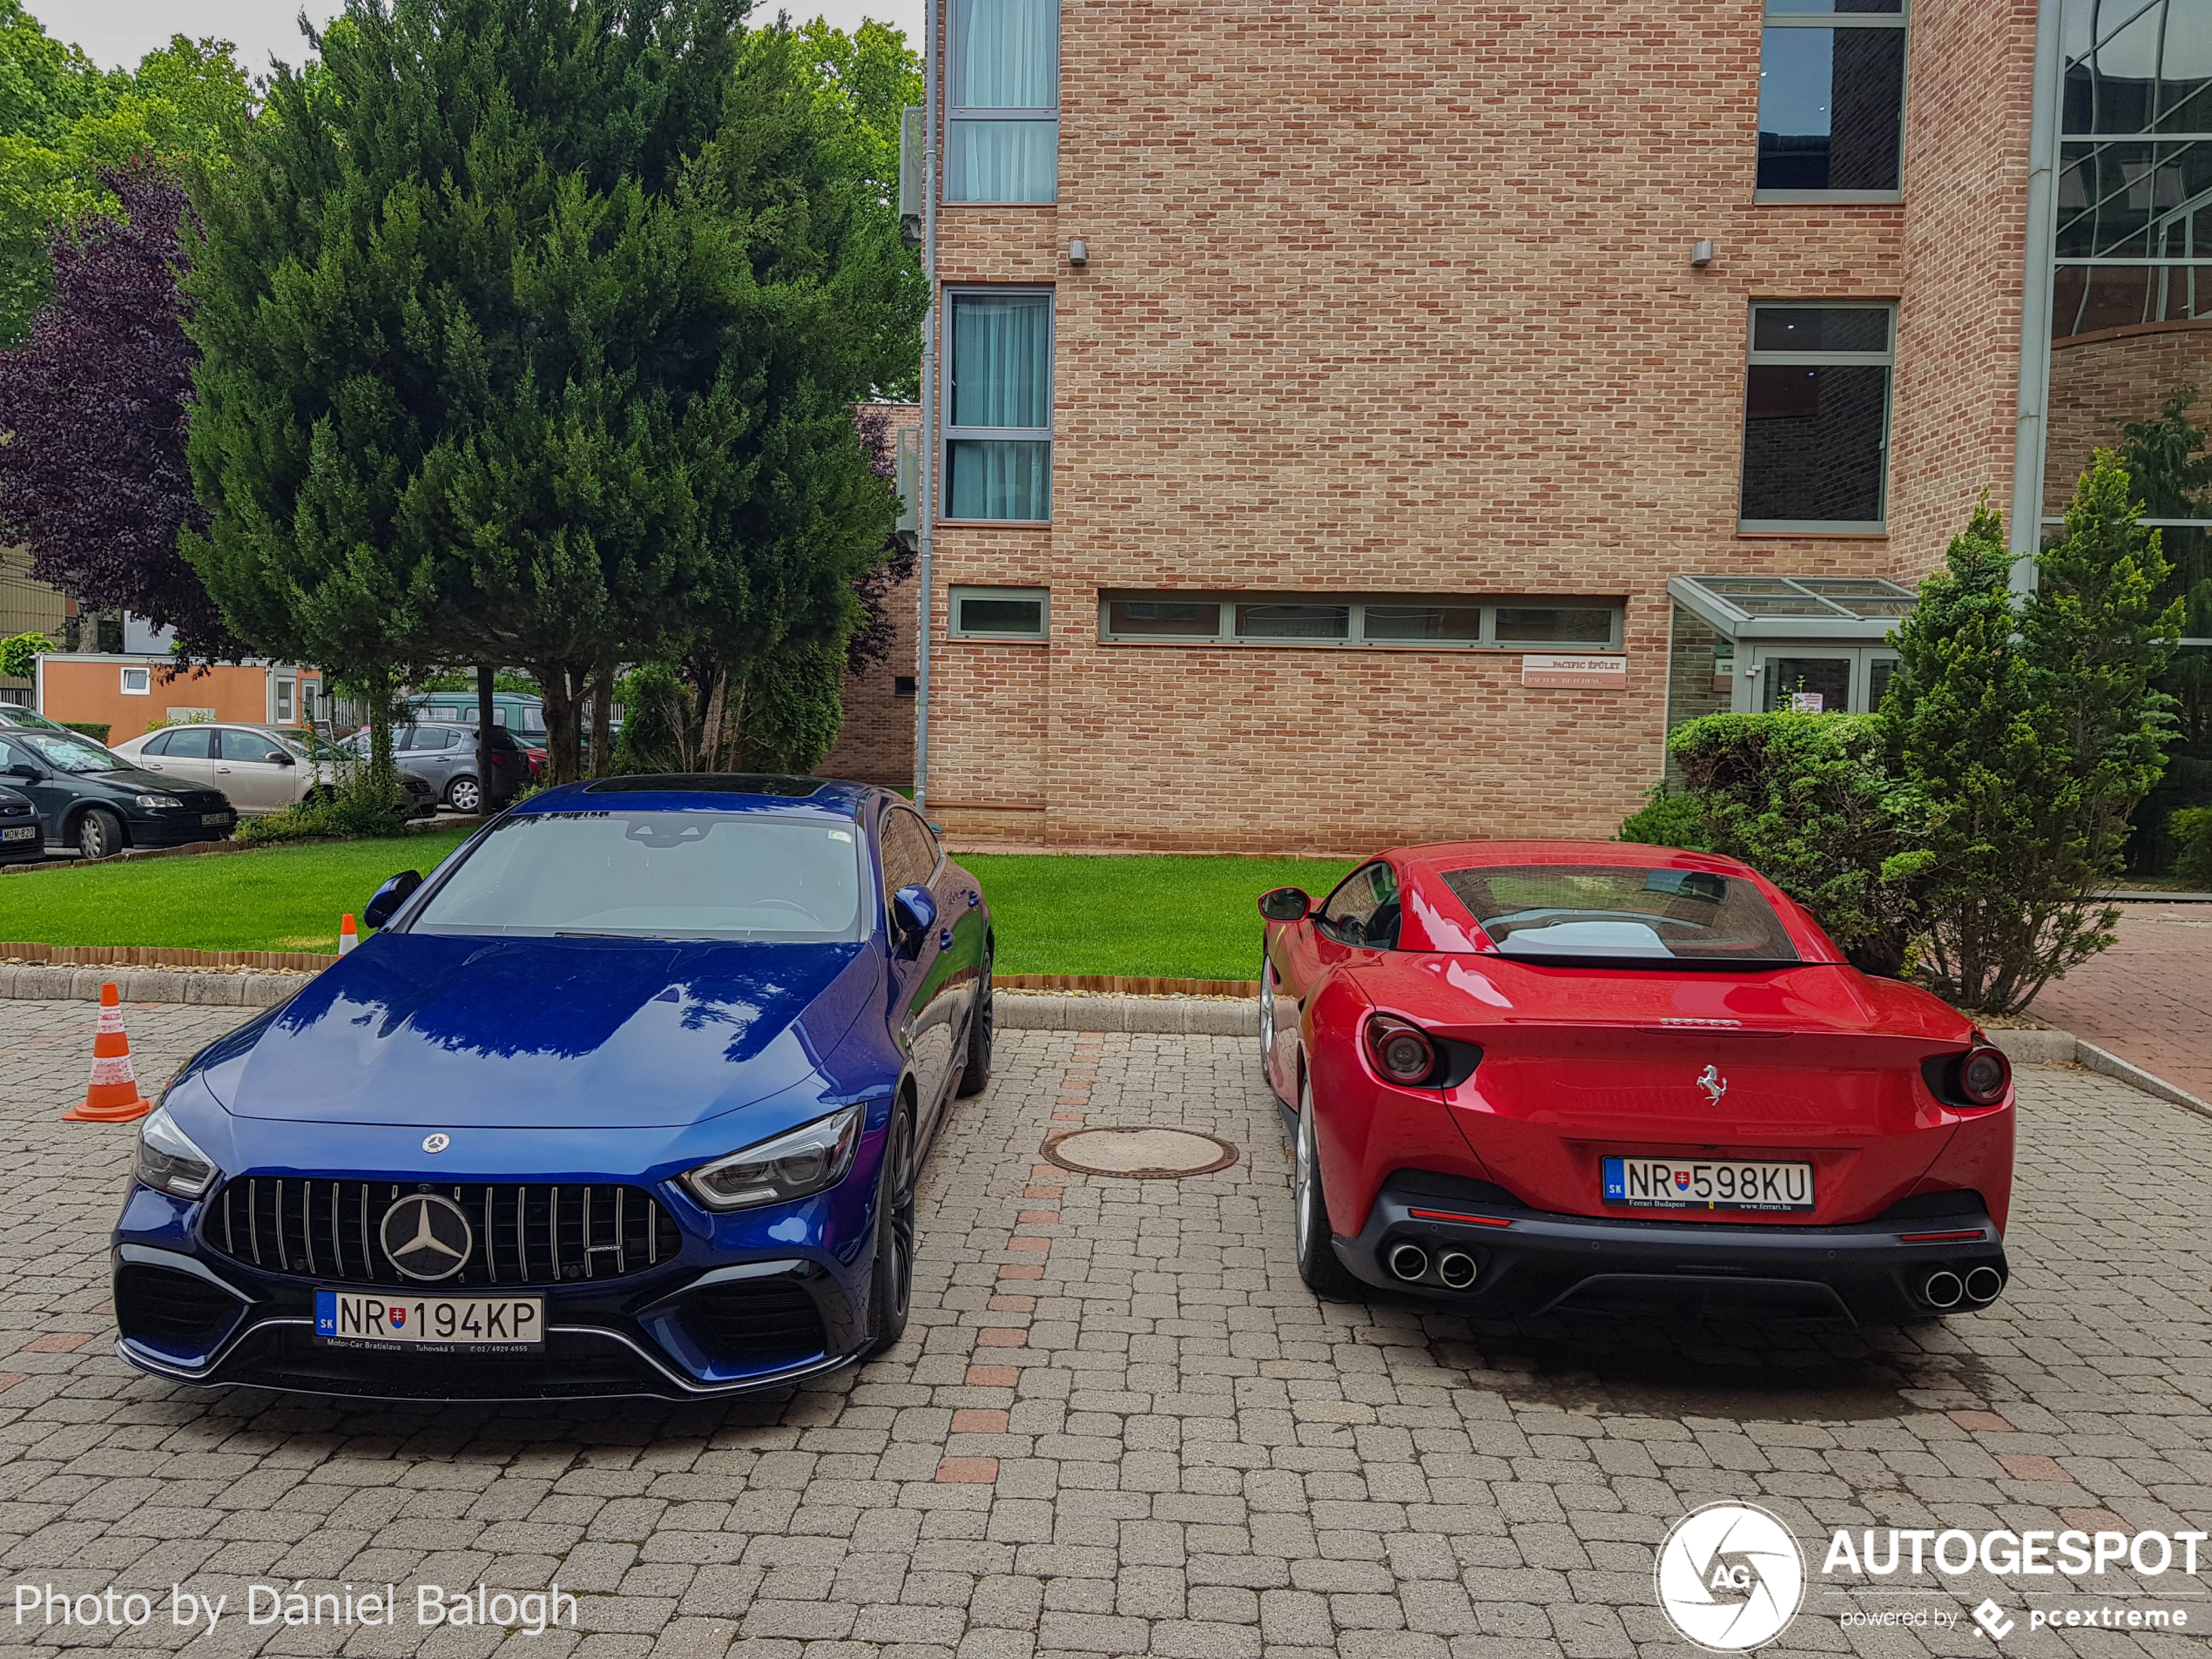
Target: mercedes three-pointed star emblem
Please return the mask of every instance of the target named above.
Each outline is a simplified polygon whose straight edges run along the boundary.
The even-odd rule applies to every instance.
[[[473,1249],[473,1233],[463,1211],[449,1199],[435,1194],[418,1193],[401,1197],[386,1211],[379,1230],[385,1256],[403,1276],[423,1283],[449,1278],[466,1264]]]

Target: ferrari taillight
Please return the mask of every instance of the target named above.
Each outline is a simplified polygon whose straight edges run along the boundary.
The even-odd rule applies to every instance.
[[[1959,1066],[1957,1076],[1960,1092],[1973,1104],[1987,1106],[2000,1103],[2010,1084],[2010,1062],[2002,1051],[1993,1046],[1981,1046],[1970,1049]]]
[[[1424,1031],[1402,1018],[1380,1014],[1369,1018],[1365,1036],[1371,1059],[1384,1076],[1399,1084],[1416,1085],[1426,1082],[1437,1069],[1437,1054],[1433,1044]]]

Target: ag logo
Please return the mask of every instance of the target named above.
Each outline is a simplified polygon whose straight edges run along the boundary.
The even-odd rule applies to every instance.
[[[1803,1603],[1804,1564],[1794,1537],[1778,1518],[1757,1507],[1720,1501],[1695,1509],[1673,1527],[1659,1548],[1654,1576],[1659,1605],[1678,1632],[1694,1645],[1717,1652],[1743,1652],[1770,1642],[1787,1628]]]

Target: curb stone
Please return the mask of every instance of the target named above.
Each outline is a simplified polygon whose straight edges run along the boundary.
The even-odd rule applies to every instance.
[[[2054,1028],[2007,1028],[1988,1032],[1991,1042],[2015,1063],[2027,1064],[2067,1063],[2075,1060],[2078,1041],[2072,1033]]]
[[[1259,1028],[1258,999],[1105,995],[1032,995],[1001,989],[995,995],[995,1021],[1001,1028],[1256,1036]]]
[[[2176,1087],[2103,1049],[2087,1042],[2078,1042],[2074,1059],[2084,1068],[2122,1081],[2146,1093],[2208,1118],[2212,1118],[2212,1104]]]
[[[114,981],[125,1003],[178,1003],[199,1006],[271,1007],[284,1001],[306,986],[313,976],[303,973],[197,973],[160,968],[108,968],[68,965],[0,965],[0,999],[98,1001],[103,984]]]

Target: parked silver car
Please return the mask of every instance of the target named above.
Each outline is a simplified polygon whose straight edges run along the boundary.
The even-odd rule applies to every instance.
[[[194,722],[160,728],[113,746],[143,770],[220,790],[242,816],[273,813],[337,786],[340,757],[320,736],[300,729],[238,723]],[[435,811],[436,796],[428,783],[404,773],[401,781],[408,795],[408,816],[424,816]]]
[[[394,760],[403,775],[422,779],[440,803],[461,813],[473,813],[487,810],[499,812],[530,781],[530,767],[527,755],[507,728],[495,725],[491,732],[492,775],[489,792],[479,786],[476,732],[473,725],[442,722],[421,721],[392,727]],[[360,757],[367,754],[368,737],[364,731],[344,739],[345,749]]]

